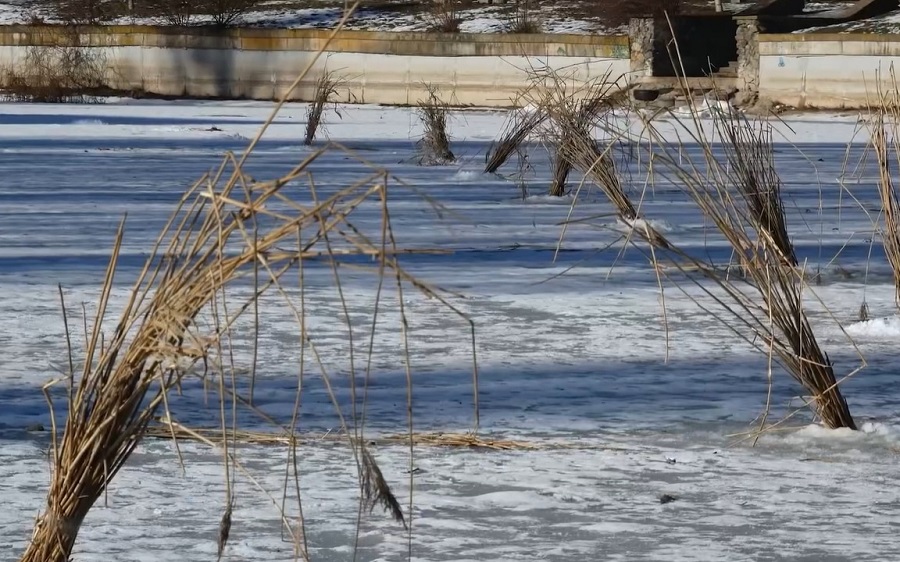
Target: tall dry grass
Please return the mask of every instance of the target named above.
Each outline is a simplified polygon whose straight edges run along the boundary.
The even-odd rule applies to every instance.
[[[424,84],[428,95],[425,100],[420,100],[416,111],[423,125],[424,133],[418,144],[419,157],[418,161],[420,165],[444,165],[454,162],[456,158],[450,147],[450,137],[448,131],[448,125],[450,110],[448,103],[441,98],[438,88],[431,84]]]
[[[883,247],[893,273],[895,289],[895,305],[900,309],[900,197],[894,178],[900,168],[900,97],[898,97],[896,79],[894,79],[894,87],[887,93],[880,93],[877,105],[873,110],[870,125],[870,145],[878,167],[878,190],[881,203],[881,213],[882,223],[880,227]]]
[[[379,299],[392,283],[396,288],[400,319],[393,327],[401,336],[403,347],[397,365],[406,372],[408,439],[411,469],[413,456],[412,379],[404,291],[420,291],[444,304],[452,314],[460,314],[439,292],[406,272],[400,265],[389,210],[390,192],[405,188],[385,170],[374,168],[364,178],[324,196],[316,187],[312,166],[329,151],[341,150],[348,159],[370,166],[349,150],[334,144],[313,152],[280,177],[265,181],[252,180],[243,170],[262,136],[284,102],[283,98],[242,156],[226,154],[220,166],[194,183],[184,195],[157,238],[117,320],[111,324],[114,291],[126,220],[121,221],[78,372],[74,349],[69,346],[69,374],[44,388],[52,408],[51,479],[46,502],[21,561],[26,562],[68,562],[86,516],[141,442],[152,422],[161,422],[177,445],[177,434],[187,434],[221,450],[225,473],[226,495],[217,538],[219,557],[226,551],[233,526],[234,473],[244,470],[235,447],[238,431],[235,410],[239,404],[252,408],[251,401],[239,395],[233,357],[204,372],[218,390],[221,439],[216,443],[178,422],[178,413],[170,410],[168,397],[195,364],[213,365],[233,350],[236,323],[266,295],[279,296],[296,321],[302,358],[293,418],[283,431],[290,444],[297,502],[300,496],[296,431],[306,354],[318,370],[340,419],[340,430],[358,472],[360,512],[380,504],[412,533],[411,496],[405,513],[363,436],[365,415],[357,411],[356,378],[352,327],[348,324],[353,410],[346,415],[331,386],[331,375],[320,355],[307,324],[303,284],[304,263],[325,257],[332,270],[341,308],[348,312],[341,288],[341,261],[363,255],[372,261],[373,282]],[[309,560],[302,510],[292,519],[282,501],[280,516],[298,558]],[[59,424],[54,416],[50,391],[52,384],[67,384],[67,418]],[[354,214],[363,206],[380,209],[380,225],[354,225]],[[477,373],[472,352],[476,432],[478,424]],[[300,275],[300,303],[285,282]],[[253,285],[249,295],[232,290],[236,283]],[[292,85],[294,89],[315,62],[315,57]],[[305,182],[306,190],[287,189]],[[370,360],[363,373],[369,381]]]
[[[719,135],[717,143],[709,138],[699,113],[679,122],[686,139],[700,147],[700,161],[685,159],[682,147],[669,145],[651,122],[646,123],[647,133],[656,140],[652,157],[654,173],[680,186],[733,249],[743,276],[736,280],[704,260],[677,249],[666,253],[679,271],[686,272],[688,268],[701,272],[703,278],[712,280],[718,295],[704,288],[707,295],[714,298],[715,308],[702,304],[706,310],[777,363],[810,394],[809,402],[819,419],[829,428],[857,428],[838,384],[847,377],[838,378],[828,356],[819,344],[805,309],[804,294],[811,294],[803,269],[796,266],[795,251],[788,235],[778,176],[771,157],[774,148],[771,125],[764,120],[754,121],[734,113],[714,112],[708,118]]]
[[[304,144],[308,146],[312,144],[322,124],[326,108],[330,102],[336,104],[335,97],[338,93],[338,89],[343,82],[343,78],[331,71],[326,71],[316,80],[314,98],[309,104],[307,111],[307,123],[304,138]],[[336,113],[340,118],[340,112]]]
[[[777,252],[782,263],[789,267],[795,267],[799,264],[788,232],[783,204],[781,179],[775,168],[774,153],[773,129],[770,123],[763,121],[751,121],[739,113],[716,113],[713,120],[724,151],[731,181],[738,191],[754,228],[760,238],[764,238],[773,251]]]
[[[705,296],[699,299],[685,291],[701,308],[786,370],[810,395],[809,405],[828,428],[856,427],[840,388],[830,358],[819,345],[805,309],[804,295],[811,293],[789,236],[781,191],[781,182],[772,157],[774,150],[771,124],[728,112],[714,112],[706,119],[695,108],[687,118],[673,115],[667,121],[675,123],[680,142],[674,143],[656,127],[656,115],[645,115],[641,132],[631,132],[627,120],[602,120],[614,105],[612,92],[572,91],[558,74],[541,75],[541,85],[550,87],[530,89],[527,99],[532,106],[541,108],[542,124],[567,161],[607,196],[619,221],[630,227],[626,242],[645,251],[658,273],[678,285],[687,281]],[[742,275],[736,278],[718,264],[683,249],[655,229],[652,222],[629,197],[624,180],[611,163],[610,154],[621,140],[647,153],[639,159],[646,186],[660,179],[680,188],[733,249]],[[685,157],[685,143],[699,147],[700,158]],[[602,144],[593,138],[597,131],[606,137]]]
[[[431,31],[445,33],[459,33],[462,20],[459,13],[459,0],[433,0],[428,4],[430,5],[426,16]]]
[[[66,27],[61,43],[53,46],[34,46],[26,48],[24,58],[20,64],[14,64],[5,69],[0,77],[3,97],[12,101],[42,103],[83,103],[94,100],[98,94],[108,90],[108,62],[106,56],[97,49],[82,47],[76,26]]]

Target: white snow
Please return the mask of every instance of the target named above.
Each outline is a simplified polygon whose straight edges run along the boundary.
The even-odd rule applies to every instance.
[[[342,19],[344,4],[343,0],[300,3],[293,6],[286,2],[263,2],[255,9],[243,15],[239,23],[244,26],[302,29],[318,28],[331,29]],[[426,8],[418,9],[414,6],[371,5],[364,1],[344,27],[349,30],[404,32],[426,32],[432,27],[434,17]],[[570,7],[546,4],[530,11],[531,17],[544,33],[571,34],[611,33],[624,31],[608,29],[593,17],[581,19],[572,16]],[[461,20],[460,31],[464,33],[504,33],[510,28],[514,12],[511,5],[477,5],[460,7],[456,14]],[[47,23],[60,23],[52,11],[24,0],[7,0],[0,3],[0,25],[28,23],[35,17]],[[115,25],[164,25],[168,23],[164,17],[126,17],[112,19],[103,23]],[[191,15],[189,24],[196,25],[215,23],[209,15]]]
[[[852,324],[847,327],[847,331],[852,335],[863,338],[900,338],[900,318],[894,317],[888,317],[886,318],[877,318],[859,322]]]
[[[392,191],[392,215],[401,246],[455,250],[453,254],[402,258],[413,273],[463,295],[450,300],[476,323],[482,433],[527,441],[543,447],[534,451],[478,451],[383,445],[374,448],[384,474],[413,520],[411,539],[378,509],[361,517],[358,560],[404,560],[410,546],[415,560],[842,560],[892,560],[900,549],[900,475],[895,452],[900,446],[900,404],[896,389],[896,321],[892,277],[877,244],[869,260],[876,173],[870,161],[851,173],[842,171],[851,139],[850,162],[863,154],[857,113],[788,115],[774,156],[783,178],[791,232],[810,270],[821,265],[822,283],[811,288],[833,313],[831,317],[809,293],[810,314],[821,343],[843,377],[861,363],[841,327],[851,335],[869,365],[844,383],[845,394],[863,431],[829,431],[813,424],[805,409],[749,446],[767,395],[766,360],[705,314],[688,297],[704,298],[698,289],[665,289],[666,326],[656,276],[641,253],[612,246],[622,227],[596,189],[580,193],[572,218],[595,220],[571,223],[560,239],[573,199],[546,196],[551,172],[545,149],[533,150],[532,171],[520,179],[512,162],[495,174],[481,174],[485,150],[504,125],[504,113],[478,110],[456,112],[450,128],[457,164],[419,168],[411,158],[421,128],[409,109],[341,106],[342,119],[326,118],[328,135],[447,206],[440,215],[418,196],[399,188]],[[241,151],[269,113],[270,104],[250,102],[142,102],[111,99],[95,105],[0,105],[0,403],[1,559],[15,559],[26,543],[35,514],[42,508],[48,480],[47,434],[24,431],[32,423],[50,424],[42,387],[66,361],[57,283],[62,283],[71,322],[79,326],[82,301],[91,313],[118,220],[129,211],[121,269],[112,305],[119,308],[148,246],[186,185],[218,164],[224,150]],[[221,453],[198,444],[181,443],[185,474],[170,441],[147,440],[85,521],[74,560],[212,560],[225,492]],[[469,324],[435,302],[408,290],[403,296],[409,322],[416,430],[465,431],[473,426]],[[304,444],[299,452],[302,505],[312,560],[345,560],[353,556],[358,516],[356,466],[346,444],[325,440]],[[248,474],[239,474],[232,536],[224,560],[294,560],[278,519],[289,453],[280,446],[247,445],[236,452]],[[261,301],[262,330],[255,404],[267,414],[286,424],[292,409],[299,362],[296,322],[279,296]],[[397,316],[398,295],[383,296],[382,331],[375,338],[366,425],[369,436],[405,431],[405,377],[397,354],[401,334],[386,329]],[[345,414],[351,411],[346,322],[327,267],[310,266],[304,286],[309,325]],[[670,179],[659,175],[651,187],[630,167],[632,192],[642,194],[641,216],[681,246],[726,260],[729,252]],[[258,179],[274,178],[314,150],[301,145],[306,107],[288,103],[249,160],[247,171]],[[344,293],[359,354],[367,351],[375,293],[371,277],[348,273]],[[300,430],[319,433],[338,429],[338,419],[320,377],[307,376]],[[188,425],[216,426],[219,410],[193,381],[172,402],[173,417]],[[318,189],[328,193],[364,175],[368,168],[332,150],[313,166]],[[801,408],[800,389],[776,371],[770,422]],[[236,325],[235,363],[242,373],[250,366],[248,317]],[[377,226],[377,209],[363,207],[357,219],[366,229]],[[270,425],[242,409],[243,426],[271,430]],[[854,323],[863,298],[878,321]],[[296,516],[298,502],[290,477],[286,512]],[[659,125],[673,139],[680,127],[672,117]],[[230,298],[246,298],[250,288],[235,287]],[[698,148],[687,146],[683,156],[697,158]],[[662,493],[677,498],[662,505]]]

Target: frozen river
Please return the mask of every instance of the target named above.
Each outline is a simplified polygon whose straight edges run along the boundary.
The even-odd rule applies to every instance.
[[[551,174],[544,149],[533,149],[524,199],[512,164],[496,175],[482,175],[484,153],[504,123],[500,113],[471,111],[455,114],[450,127],[458,163],[424,169],[413,162],[418,119],[407,109],[348,107],[328,121],[328,135],[447,207],[440,213],[413,191],[392,189],[391,213],[401,247],[454,249],[452,253],[400,258],[413,274],[460,295],[449,300],[475,322],[482,434],[527,441],[534,450],[487,451],[419,446],[377,445],[375,455],[412,523],[411,534],[378,510],[358,518],[356,466],[348,446],[327,440],[302,445],[299,466],[306,537],[312,560],[377,560],[499,560],[746,561],[781,560],[896,560],[900,555],[900,426],[895,357],[900,334],[889,271],[872,225],[879,208],[871,164],[856,167],[864,146],[847,146],[858,126],[852,115],[801,115],[788,118],[775,158],[783,181],[789,224],[799,258],[822,270],[822,283],[812,288],[831,313],[810,305],[816,334],[842,377],[859,367],[861,351],[867,366],[842,386],[862,432],[827,431],[811,424],[805,409],[753,447],[743,438],[766,403],[766,360],[673,288],[666,288],[668,346],[657,280],[642,253],[613,246],[621,233],[600,193],[582,194],[573,218],[601,217],[569,228],[553,260],[572,199],[543,196]],[[58,374],[67,357],[57,285],[61,285],[75,326],[97,296],[118,223],[128,213],[118,289],[112,302],[121,304],[154,239],[186,187],[220,162],[224,150],[242,151],[268,113],[266,103],[145,103],[115,101],[85,106],[0,105],[0,492],[0,560],[13,560],[22,551],[46,492],[48,435],[25,429],[50,422],[41,386]],[[184,473],[171,441],[149,440],[138,451],[84,523],[74,561],[215,560],[217,528],[226,493],[220,452],[197,443],[180,443]],[[417,431],[466,431],[473,426],[471,339],[468,322],[411,290],[402,296],[409,317],[414,424]],[[234,524],[224,561],[294,560],[280,522],[288,452],[275,445],[247,445],[237,451],[246,472],[238,477]],[[275,296],[263,299],[254,404],[280,424],[289,423],[297,385],[298,328],[290,312]],[[305,284],[309,324],[345,416],[352,412],[345,319],[327,265],[311,264]],[[406,431],[406,384],[398,332],[389,328],[397,295],[386,296],[385,331],[375,341],[365,423],[370,435]],[[641,210],[681,246],[727,260],[727,251],[681,191],[661,180],[647,194]],[[300,145],[306,107],[289,104],[248,162],[247,172],[260,181],[280,176],[313,150]],[[338,417],[321,378],[307,375],[298,429],[315,434],[338,430]],[[329,194],[367,174],[367,167],[335,149],[312,165],[318,190]],[[375,277],[348,272],[343,290],[352,324],[363,334],[372,321]],[[216,426],[219,406],[194,383],[172,403],[173,416],[188,426]],[[797,410],[803,390],[776,371],[772,415],[776,420]],[[239,415],[247,430],[272,427],[249,409]],[[251,343],[239,338],[235,363],[248,369]],[[362,207],[354,220],[373,225],[380,217],[377,206]],[[857,323],[858,309],[865,299],[875,320]],[[288,490],[285,511],[295,517],[298,498]]]

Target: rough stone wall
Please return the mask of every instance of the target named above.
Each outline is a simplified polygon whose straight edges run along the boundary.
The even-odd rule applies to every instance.
[[[653,72],[654,32],[654,20],[651,18],[632,18],[629,23],[630,50],[631,70],[635,78],[646,76],[652,76]]]
[[[740,101],[744,103],[755,101],[759,91],[759,64],[760,58],[758,37],[760,32],[759,20],[755,18],[737,18],[737,29],[736,36],[738,59],[738,77],[740,85]]]

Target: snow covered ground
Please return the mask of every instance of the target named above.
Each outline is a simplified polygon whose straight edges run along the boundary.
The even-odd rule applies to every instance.
[[[333,28],[341,18],[345,2],[341,0],[266,0],[241,18],[241,25],[286,28]],[[625,29],[613,29],[603,23],[602,14],[591,0],[560,0],[552,2],[530,2],[529,16],[544,33],[587,34],[620,33]],[[434,22],[426,3],[387,0],[379,2],[364,2],[345,27],[351,30],[386,31],[429,31]],[[463,2],[458,4],[457,16],[461,19],[460,31],[466,33],[504,33],[510,28],[515,12],[514,2]],[[0,0],[0,24],[27,23],[35,16],[48,23],[57,21],[56,13],[46,8],[48,3],[34,0]],[[164,18],[122,16],[107,23],[157,25],[167,23]],[[725,11],[734,12],[747,8],[747,4],[724,2]],[[212,23],[212,18],[202,15],[193,15],[191,24]],[[712,9],[714,2],[700,0],[691,4],[708,10]]]
[[[856,21],[826,26],[815,27],[800,31],[806,33],[812,32],[821,33],[863,33],[886,34],[895,34],[900,33],[900,10],[893,10],[882,15]]]
[[[360,523],[358,560],[429,560],[872,560],[895,560],[900,554],[900,421],[896,385],[896,349],[900,334],[890,276],[871,223],[878,206],[872,163],[855,166],[864,151],[856,114],[808,114],[787,117],[776,153],[798,255],[824,270],[816,293],[835,315],[833,320],[810,300],[817,335],[842,376],[860,363],[841,326],[852,336],[869,365],[842,387],[863,432],[827,431],[811,424],[804,410],[752,448],[742,438],[766,403],[766,361],[670,286],[666,292],[670,341],[667,354],[657,281],[638,251],[602,250],[619,232],[600,193],[582,193],[574,217],[601,217],[568,229],[555,262],[554,252],[572,200],[543,196],[551,175],[545,154],[533,149],[524,199],[512,163],[495,175],[482,175],[484,153],[503,125],[502,113],[474,110],[455,113],[450,127],[457,164],[423,169],[412,162],[419,121],[410,110],[360,105],[327,116],[328,135],[448,206],[440,217],[418,195],[396,188],[391,208],[401,245],[455,250],[453,254],[401,258],[412,272],[464,296],[450,300],[476,322],[482,431],[487,435],[526,440],[541,447],[531,451],[480,451],[377,445],[374,455],[412,520],[411,536],[377,509]],[[0,105],[0,491],[0,560],[16,559],[43,504],[48,477],[46,432],[25,431],[32,424],[50,425],[41,385],[57,375],[66,353],[56,284],[62,284],[73,319],[95,298],[118,221],[129,212],[119,288],[114,301],[119,303],[157,232],[187,184],[218,164],[224,150],[242,151],[268,113],[269,104],[248,102],[142,102],[113,100],[97,105]],[[225,494],[221,453],[199,444],[181,443],[185,472],[170,441],[147,440],[85,522],[74,560],[213,560]],[[408,291],[415,428],[422,431],[466,431],[473,422],[468,326],[434,301]],[[346,445],[324,441],[301,446],[299,468],[308,545],[313,560],[351,560],[358,514],[355,464]],[[278,519],[288,455],[282,447],[248,444],[237,453],[249,475],[239,475],[233,529],[224,560],[293,560]],[[263,302],[256,405],[283,424],[293,406],[298,361],[297,328],[289,312],[274,297]],[[387,332],[376,341],[366,423],[370,435],[405,431],[405,382],[396,332]],[[327,267],[309,270],[306,289],[311,330],[327,365],[347,373],[347,331]],[[641,209],[683,247],[727,255],[683,194],[660,178],[648,193]],[[288,104],[250,159],[247,170],[257,179],[274,178],[314,150],[301,145],[306,107]],[[301,431],[335,431],[339,422],[320,378],[306,377]],[[368,168],[334,150],[312,166],[319,190],[330,192],[365,174]],[[214,426],[219,410],[190,384],[172,406],[174,415],[187,425]],[[372,318],[373,279],[350,274],[344,287],[353,323],[362,334]],[[781,372],[775,372],[773,417],[792,413],[802,392]],[[350,376],[332,377],[344,413],[350,412]],[[248,429],[272,427],[245,411],[241,421]],[[874,320],[855,322],[864,298]],[[287,512],[296,515],[297,504],[291,476]],[[373,223],[376,209],[362,208],[359,221]],[[250,357],[238,348],[237,365],[247,367]]]
[[[242,16],[240,24],[254,27],[303,28],[333,28],[343,16],[344,0],[316,0],[300,1],[271,0],[259,3],[258,7]],[[429,11],[414,3],[406,2],[385,2],[370,4],[364,2],[345,27],[351,30],[386,31],[426,31],[434,25]],[[580,2],[548,3],[532,8],[531,14],[545,33],[568,33],[577,34],[610,32],[594,15],[585,15]],[[461,20],[460,31],[467,33],[504,33],[511,24],[513,9],[511,4],[475,4],[461,7],[457,13]],[[27,0],[7,0],[0,3],[0,24],[28,23],[34,16],[51,23],[57,20],[54,12],[46,8],[46,4]],[[165,18],[123,16],[107,22],[113,24],[165,25]],[[198,14],[191,17],[191,24],[213,23],[210,17]],[[573,6],[580,15],[572,15]]]

